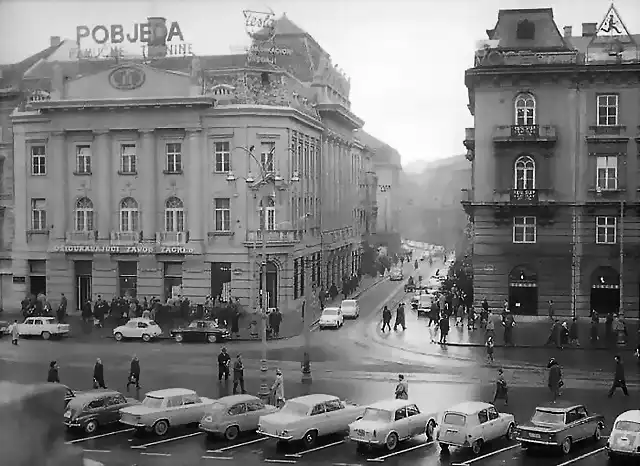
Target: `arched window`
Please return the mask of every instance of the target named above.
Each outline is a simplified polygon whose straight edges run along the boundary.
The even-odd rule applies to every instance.
[[[514,169],[515,171],[515,189],[524,190],[531,189],[535,189],[535,161],[529,156],[521,156],[516,160]]]
[[[267,199],[266,208],[263,199],[260,203],[260,225],[262,229],[263,225],[266,230],[275,230],[275,224],[276,226],[275,218],[276,220],[275,211],[275,203],[274,198],[270,197]],[[265,220],[265,212],[266,214],[266,223]]]
[[[75,211],[75,230],[81,232],[89,232],[94,230],[94,210],[92,201],[84,196],[76,202]]]
[[[184,206],[182,201],[176,197],[170,197],[165,204],[165,232],[184,232]]]
[[[120,206],[120,230],[123,232],[136,232],[139,228],[139,215],[138,204],[135,199],[128,197],[121,201]]]
[[[536,105],[534,97],[530,94],[519,94],[515,101],[515,124],[519,126],[530,126],[535,124],[535,109]]]

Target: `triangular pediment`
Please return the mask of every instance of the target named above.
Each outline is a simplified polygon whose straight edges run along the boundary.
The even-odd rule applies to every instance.
[[[587,48],[587,62],[605,62],[614,60],[618,62],[635,61],[638,59],[638,55],[639,49],[634,36],[630,34],[616,7],[612,3],[605,14]]]

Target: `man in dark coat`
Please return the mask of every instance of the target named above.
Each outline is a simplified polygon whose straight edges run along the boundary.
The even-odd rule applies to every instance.
[[[58,369],[59,371],[59,365],[58,367],[57,361],[51,361],[50,364],[48,372],[47,382],[54,383],[60,383],[59,374]]]
[[[431,303],[431,305],[429,315],[429,321],[428,326],[431,327],[432,325],[437,326],[438,324],[439,317],[440,311],[438,304],[438,303],[434,298]]]
[[[629,396],[628,390],[626,384],[625,372],[622,360],[620,356],[616,354],[615,359],[616,364],[615,369],[614,380],[607,397],[611,398],[615,391],[619,386],[622,390],[625,396]]]
[[[139,361],[136,355],[134,355],[131,361],[130,366],[130,370],[126,388],[128,393],[130,385],[135,385],[137,391],[140,389],[139,380],[140,382],[140,374],[141,370]]]
[[[94,388],[100,388],[107,389],[104,379],[104,368],[101,359],[98,357],[94,366],[93,378]]]
[[[272,329],[272,334],[273,338],[279,338],[279,331],[282,320],[282,315],[279,310],[279,308],[275,308],[275,310],[270,313],[269,317],[270,321],[270,325]]]
[[[449,317],[443,312],[441,316],[439,324],[440,330],[440,336],[439,343],[442,344],[446,344],[446,341],[449,330],[450,325],[449,322]]]
[[[545,345],[546,346],[550,345],[554,345],[558,348],[562,347],[561,346],[561,324],[559,319],[555,319],[549,334],[548,339]]]
[[[68,304],[66,296],[62,292],[60,303],[57,312],[57,318],[59,323],[64,323],[66,314],[67,306]]]
[[[405,312],[404,303],[401,302],[398,306],[397,308],[396,315],[396,319],[394,325],[394,331],[396,331],[398,326],[402,327],[403,331],[406,330],[405,319]]]
[[[234,361],[233,373],[234,371],[233,378],[233,395],[237,394],[238,387],[240,387],[241,393],[244,394],[246,393],[244,381],[244,365],[242,359],[241,354],[238,354],[235,363]]]
[[[560,394],[560,389],[563,385],[561,368],[556,360],[553,357],[549,362],[547,366],[549,370],[548,379],[548,386],[552,394],[552,399],[554,403],[555,403]]]
[[[496,381],[496,390],[494,395],[493,404],[495,404],[497,400],[504,400],[506,406],[508,403],[508,388],[507,383],[504,376],[504,372],[501,367],[498,371],[498,377]]]
[[[504,333],[504,342],[505,346],[514,346],[513,339],[513,327],[515,327],[515,321],[513,316],[510,311],[506,308],[503,319]]]
[[[382,328],[382,332],[385,332],[385,328],[386,328],[390,331],[391,331],[390,322],[392,318],[392,316],[391,312],[386,305],[385,305],[383,309],[382,316],[382,321],[383,323]]]
[[[231,359],[224,346],[218,356],[218,373],[219,381],[222,381],[224,375],[225,381],[229,379],[230,372],[229,368]]]

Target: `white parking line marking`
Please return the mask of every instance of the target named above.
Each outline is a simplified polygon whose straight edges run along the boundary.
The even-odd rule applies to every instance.
[[[132,446],[130,447],[133,449],[142,449],[147,448],[147,447],[179,440],[196,436],[205,434],[203,433],[205,432],[194,432],[196,433],[187,434],[182,436],[161,440],[142,445]]]
[[[434,444],[436,442],[432,441],[421,444],[399,451],[382,456],[377,458],[367,459],[368,462],[382,462],[386,459],[391,457],[405,453],[421,448]]]
[[[294,460],[278,459],[264,459],[263,461],[267,463],[271,463],[288,464],[295,464],[298,462]]]
[[[234,458],[232,457],[214,456],[202,456],[202,459],[221,460],[231,460]]]
[[[152,456],[157,456],[168,457],[172,456],[172,455],[168,453],[164,453],[146,452],[141,452],[141,455]]]
[[[586,453],[573,459],[562,463],[557,465],[558,466],[566,466],[582,460],[589,457],[599,453],[605,450],[605,449],[606,448],[602,447],[588,453]]]
[[[335,446],[342,444],[346,441],[344,440],[340,440],[342,441],[337,441],[333,443],[325,445],[311,449],[303,451],[299,453],[293,454],[285,454],[285,457],[292,458],[301,458],[303,455]]]
[[[207,450],[207,453],[220,453],[233,449],[238,448],[267,440],[269,438],[267,437],[263,437],[261,438],[255,439],[253,440],[238,444],[214,450]]]
[[[362,466],[358,463],[333,463],[333,465],[331,466]]]
[[[126,429],[112,432],[98,435],[94,436],[77,439],[65,442],[67,444],[73,444],[86,441],[105,437],[122,433],[131,432],[135,430],[134,428],[129,428],[131,429]]]
[[[111,453],[111,450],[105,450],[87,449],[83,449],[83,452],[90,453]]]
[[[511,450],[520,446],[520,444],[516,444],[486,454],[466,461],[461,463],[454,463],[450,466],[467,466],[473,463],[481,460],[501,453],[507,451]]]

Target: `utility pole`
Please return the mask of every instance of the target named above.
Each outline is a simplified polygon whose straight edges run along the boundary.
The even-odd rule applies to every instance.
[[[625,216],[625,210],[626,204],[624,199],[620,201],[620,223],[619,228],[620,232],[619,245],[619,309],[619,314],[622,318],[624,315],[624,238]]]
[[[310,329],[313,301],[311,277],[311,269],[313,266],[313,261],[310,260],[309,253],[303,257],[305,279],[304,298],[303,328],[304,342],[304,349],[302,365],[302,373],[301,380],[303,384],[311,384],[312,380],[310,353]],[[305,235],[310,239],[308,232],[308,219],[310,215],[308,212],[305,216]]]
[[[269,195],[261,191],[270,185],[266,184],[261,187],[260,197],[262,200],[262,210],[260,230],[262,238],[261,267],[261,274],[260,278],[261,282],[261,291],[260,295],[261,301],[261,308],[262,325],[261,329],[262,337],[262,354],[260,370],[260,384],[259,397],[264,401],[268,401],[270,395],[270,391],[267,380],[268,373],[267,358],[267,323],[268,305],[267,282],[267,212],[266,208],[268,204]]]
[[[572,174],[573,193],[572,212],[572,239],[571,264],[572,270],[571,293],[571,305],[572,317],[577,317],[577,295],[580,289],[581,260],[582,250],[578,205],[579,199],[579,176],[578,172],[580,163],[581,129],[581,118],[580,107],[581,101],[580,84],[576,82],[574,111],[575,123],[575,145],[573,157],[574,160]]]

